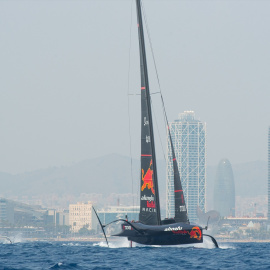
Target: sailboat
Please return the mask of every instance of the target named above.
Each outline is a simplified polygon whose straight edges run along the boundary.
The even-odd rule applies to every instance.
[[[141,172],[140,195],[140,206],[139,221],[135,222],[131,222],[127,220],[121,219],[116,220],[106,225],[102,225],[98,216],[94,209],[102,229],[107,242],[108,243],[104,228],[114,222],[124,221],[121,225],[121,232],[113,236],[125,237],[130,241],[145,245],[170,245],[195,244],[203,242],[203,236],[209,236],[212,240],[215,246],[218,247],[216,240],[210,235],[203,234],[203,227],[189,222],[187,210],[176,158],[173,145],[169,126],[167,121],[168,131],[172,152],[174,176],[175,212],[175,218],[161,220],[157,170],[155,147],[153,126],[149,86],[147,64],[142,17],[141,0],[136,0],[137,18],[139,39],[140,61],[141,83]]]

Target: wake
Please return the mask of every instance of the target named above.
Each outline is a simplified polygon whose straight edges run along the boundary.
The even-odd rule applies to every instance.
[[[132,248],[184,248],[182,249],[189,248],[210,249],[216,249],[215,245],[213,243],[210,239],[206,238],[204,238],[204,242],[202,243],[194,244],[174,245],[163,246],[159,245],[146,245],[138,244],[134,242],[132,244]],[[120,240],[116,240],[110,241],[108,238],[109,247],[105,241],[103,242],[94,243],[93,246],[96,246],[104,248],[126,248],[130,248],[130,241],[127,240],[127,238],[124,238]],[[235,249],[235,247],[227,244],[219,244],[219,249]]]
[[[0,243],[5,244],[12,244],[19,243],[23,242],[22,235],[20,232],[19,234],[18,234],[14,236],[0,236]]]

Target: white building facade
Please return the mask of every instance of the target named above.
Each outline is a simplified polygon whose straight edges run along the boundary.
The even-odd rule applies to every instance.
[[[199,206],[202,211],[205,211],[206,193],[206,124],[200,121],[195,119],[195,115],[193,111],[186,111],[178,115],[180,118],[169,124],[176,157],[179,167],[180,177],[182,184],[189,217],[189,221],[196,221],[197,217],[197,207]],[[167,151],[166,192],[166,217],[174,217],[174,185],[171,148],[168,136],[167,137]]]
[[[91,202],[83,203],[80,202],[76,204],[70,204],[69,207],[69,225],[71,226],[71,230],[74,232],[77,232],[84,227],[91,231],[92,227],[92,204]]]

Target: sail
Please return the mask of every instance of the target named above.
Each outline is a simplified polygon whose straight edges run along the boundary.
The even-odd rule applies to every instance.
[[[141,4],[140,0],[136,0],[139,41],[140,57],[141,85],[141,179],[140,202],[140,208],[139,221],[148,225],[161,225],[160,216],[160,210],[158,186],[157,176],[156,161],[154,139],[152,117],[151,107],[149,86],[147,66],[145,47],[143,28],[141,9]]]
[[[180,176],[177,162],[173,145],[169,125],[168,127],[168,133],[171,147],[173,163],[174,180],[174,184],[175,204],[175,220],[176,222],[180,222],[189,223],[189,222],[186,205],[185,202],[183,190],[180,178]]]

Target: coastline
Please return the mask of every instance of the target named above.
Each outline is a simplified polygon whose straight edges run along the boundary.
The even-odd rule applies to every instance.
[[[216,238],[217,242],[222,243],[270,243],[270,239],[220,239]]]

